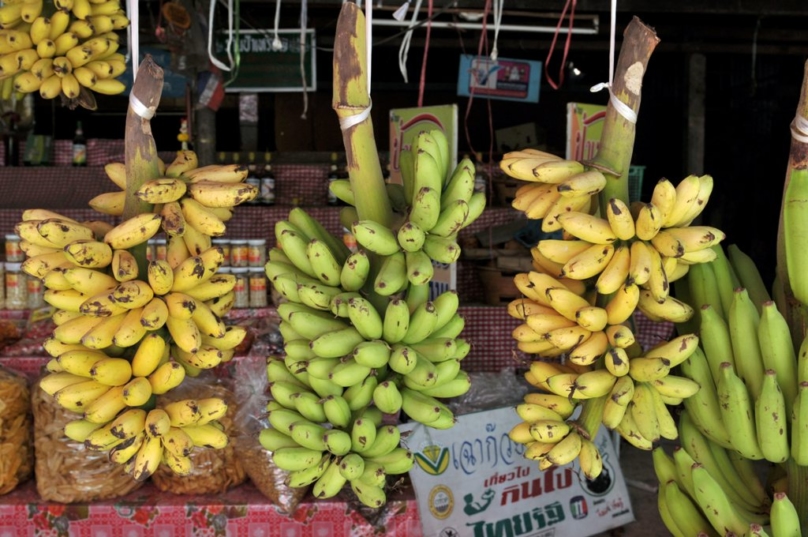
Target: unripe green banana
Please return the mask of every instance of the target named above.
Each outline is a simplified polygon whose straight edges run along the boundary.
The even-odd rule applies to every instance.
[[[317,424],[307,420],[302,420],[291,424],[289,428],[290,432],[290,437],[294,440],[301,446],[308,449],[319,451],[326,451],[326,445],[324,436],[328,430]]]
[[[406,259],[405,254],[399,250],[383,258],[381,267],[374,281],[374,290],[379,294],[383,296],[390,296],[404,289],[407,285],[408,281]]]
[[[371,420],[359,418],[353,422],[351,430],[352,451],[361,454],[369,449],[375,440],[377,432],[377,427]]]
[[[338,286],[340,282],[341,272],[342,266],[337,260],[336,256],[325,242],[316,239],[312,239],[307,246],[307,256],[316,277],[326,285],[334,286]]]
[[[467,203],[474,193],[474,185],[475,167],[472,161],[465,157],[456,167],[451,176],[441,196],[441,209],[444,210],[454,201],[461,200]]]
[[[383,336],[384,340],[391,344],[400,342],[405,336],[409,328],[410,316],[408,305],[404,300],[398,299],[394,299],[389,302],[385,312],[383,323]]]
[[[322,456],[316,465],[303,469],[290,471],[288,485],[293,488],[309,486],[320,478],[330,465],[332,458],[331,454],[323,454]]]
[[[323,408],[328,422],[332,424],[336,427],[346,427],[350,424],[351,416],[351,409],[346,399],[341,396],[332,395],[324,398],[323,403]]]
[[[331,463],[328,467],[312,486],[312,493],[315,498],[322,499],[332,498],[338,494],[347,482],[347,480],[341,473],[341,459],[333,459]]]
[[[404,384],[410,388],[419,390],[435,386],[438,377],[436,367],[433,363],[421,355],[416,352],[416,364],[412,371],[404,376]]]
[[[327,334],[351,328],[348,324],[340,320],[300,311],[292,313],[289,317],[289,322],[294,330],[300,334],[305,338],[315,340],[320,337]]]
[[[308,381],[311,387],[317,395],[323,398],[331,396],[341,396],[344,390],[344,389],[327,379],[320,379],[309,376]]]
[[[429,301],[431,292],[429,283],[424,285],[409,285],[406,290],[405,300],[409,309],[411,315],[419,306]]]
[[[426,285],[432,280],[434,273],[434,267],[431,258],[422,250],[405,253],[405,258],[407,270],[407,278],[412,285]]]
[[[351,254],[346,260],[341,269],[340,276],[340,286],[346,291],[358,291],[364,286],[369,274],[370,266],[369,258],[364,250],[360,250]]]
[[[435,226],[441,213],[440,200],[440,191],[436,189],[428,187],[422,187],[416,192],[411,205],[411,209],[408,217],[409,221],[414,223],[425,232],[429,233],[431,229]]]
[[[390,369],[397,373],[404,375],[408,374],[416,367],[417,359],[417,353],[411,347],[400,345],[398,345],[393,348],[388,363]]]
[[[406,473],[412,468],[414,461],[414,456],[410,451],[402,447],[396,447],[391,451],[384,455],[372,457],[368,457],[368,461],[376,462],[381,464],[388,475],[397,475]]]
[[[767,369],[764,379],[760,397],[755,401],[755,416],[757,436],[761,451],[766,460],[776,463],[783,463],[789,458],[790,450],[787,433],[788,427],[787,418],[789,414],[786,410],[786,400],[777,381],[777,374],[773,369]]]
[[[384,425],[378,428],[375,439],[371,446],[363,453],[363,457],[368,458],[382,457],[390,453],[399,446],[400,438],[400,432],[397,426],[391,425]]]
[[[469,206],[467,202],[463,200],[457,200],[445,208],[441,213],[434,227],[430,230],[430,234],[436,236],[445,238],[454,236],[464,225],[469,215]]]
[[[356,411],[368,406],[372,400],[374,390],[378,384],[378,379],[374,376],[367,376],[361,383],[350,386],[344,391],[343,396],[352,411]]]
[[[376,487],[383,487],[386,481],[386,475],[384,468],[381,464],[367,459],[366,457],[364,470],[358,481],[362,482],[364,485]]]
[[[445,237],[441,237],[434,235],[428,234],[424,243],[423,249],[427,254],[431,258],[438,263],[449,264],[456,262],[460,255],[461,249],[454,236]]]
[[[269,411],[268,416],[269,423],[277,430],[285,434],[290,435],[290,428],[293,423],[305,420],[305,418],[297,411],[284,408],[279,408],[274,410]]]
[[[426,358],[433,363],[438,363],[450,360],[454,357],[457,352],[457,346],[455,340],[450,338],[436,338],[431,336],[424,340],[408,345],[420,355]]]
[[[405,387],[401,389],[402,399],[402,410],[411,418],[421,423],[428,425],[438,419],[441,413],[441,406],[435,398],[424,395]]]
[[[278,449],[286,447],[299,447],[298,443],[288,435],[283,433],[276,429],[272,428],[265,428],[259,434],[259,443],[268,451],[273,452]]]
[[[332,303],[334,297],[340,294],[341,290],[337,287],[332,287],[322,284],[304,284],[298,283],[297,290],[297,294],[300,302],[314,309],[325,311],[330,311]]]
[[[358,344],[366,340],[353,325],[344,328],[328,332],[312,339],[310,345],[312,350],[318,357],[329,358],[335,358],[348,355]]]
[[[371,368],[358,363],[352,356],[341,360],[339,364],[335,366],[331,373],[329,380],[340,386],[347,388],[354,386],[362,382],[371,372]]]
[[[362,297],[358,292],[342,292],[332,297],[330,307],[331,312],[338,317],[345,318],[349,318],[349,301],[352,299]]]
[[[338,456],[342,456],[348,454],[352,448],[352,439],[350,434],[342,430],[336,429],[332,429],[327,431],[323,437],[326,449],[331,453]]]
[[[722,419],[727,429],[733,449],[741,453],[747,458],[755,460],[763,458],[756,433],[754,411],[750,395],[743,381],[735,373],[730,363],[726,362],[721,365],[720,372],[721,376],[717,385],[717,392],[720,404]]]
[[[379,255],[388,256],[400,251],[397,239],[394,233],[387,227],[377,222],[370,220],[361,220],[352,225],[351,230],[358,243],[367,250]]]
[[[471,386],[471,381],[469,375],[464,371],[460,370],[453,379],[430,388],[419,390],[422,394],[434,397],[443,398],[447,398],[458,397],[468,392]],[[440,372],[439,377],[440,380]]]
[[[385,381],[378,384],[373,393],[373,403],[383,412],[389,414],[394,414],[398,413],[402,405],[402,397],[397,385],[393,382],[389,381]]]
[[[366,484],[357,478],[356,480],[349,481],[351,488],[354,492],[359,500],[365,505],[372,508],[377,508],[383,506],[386,502],[386,494],[383,488]]]
[[[304,391],[300,391],[292,396],[292,400],[294,407],[302,416],[308,420],[318,423],[327,421],[320,397],[312,392]]]
[[[383,333],[383,322],[381,317],[371,302],[364,297],[350,299],[348,303],[349,311],[348,311],[351,322],[356,329],[365,339],[372,340],[381,338]]]
[[[383,367],[388,363],[391,351],[390,347],[385,341],[376,339],[377,340],[364,341],[358,344],[353,351],[352,356],[358,364],[374,369]]]
[[[398,242],[402,249],[407,252],[413,252],[421,250],[425,241],[426,233],[415,222],[407,221],[398,231],[397,236]]]
[[[340,460],[340,474],[348,480],[358,479],[364,472],[365,461],[362,456],[357,453],[350,453]]]
[[[476,221],[483,212],[485,208],[486,204],[485,194],[482,192],[475,192],[468,201],[469,213],[462,227],[465,228],[475,221]]]
[[[424,340],[433,332],[437,324],[438,316],[435,306],[432,302],[426,302],[417,308],[411,315],[409,327],[402,341],[404,344],[416,343]]]

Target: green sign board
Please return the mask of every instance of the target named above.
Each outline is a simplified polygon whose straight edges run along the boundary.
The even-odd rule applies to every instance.
[[[240,57],[237,75],[234,81],[226,87],[226,92],[304,92],[303,79],[301,73],[301,34],[299,30],[279,30],[280,47],[272,47],[275,35],[274,30],[241,30],[236,38],[232,39],[233,47],[238,46]],[[316,45],[315,31],[309,28],[305,33],[305,44],[303,62],[305,73],[306,91],[316,91],[316,56],[314,52]],[[219,60],[226,61],[227,55],[226,49],[228,38],[227,33],[218,33],[215,45],[215,54]]]

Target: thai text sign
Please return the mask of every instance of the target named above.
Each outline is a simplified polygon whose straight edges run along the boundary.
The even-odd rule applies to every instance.
[[[454,427],[448,430],[435,430],[416,423],[401,426],[402,431],[412,430],[403,442],[415,455],[416,464],[409,473],[415,489],[424,537],[580,537],[596,534],[632,522],[634,518],[628,493],[608,431],[602,428],[596,440],[604,461],[604,469],[601,476],[591,481],[584,477],[576,463],[540,471],[537,462],[523,458],[525,446],[510,441],[508,433],[520,420],[513,408],[509,407],[460,416]]]

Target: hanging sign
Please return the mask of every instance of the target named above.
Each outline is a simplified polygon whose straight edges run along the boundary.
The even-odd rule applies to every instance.
[[[301,62],[300,53],[301,47],[300,30],[278,30],[281,46],[273,49],[275,30],[240,30],[237,40],[233,38],[233,48],[238,40],[239,59],[236,78],[225,88],[227,93],[244,92],[289,92],[316,91],[316,56],[315,52],[316,38],[314,29],[305,30],[304,56],[303,61],[306,84],[304,89],[301,71]],[[220,59],[228,57],[226,47],[228,36],[226,32],[217,33],[214,50],[216,57]],[[228,79],[229,73],[223,73],[224,78]]]
[[[461,55],[457,91],[459,96],[471,96],[495,99],[537,103],[539,96],[542,62],[527,60],[500,58],[493,60],[489,57],[485,57],[469,55]]]
[[[496,536],[553,537],[579,537],[598,534],[634,521],[629,495],[609,432],[602,427],[595,441],[603,458],[604,468],[600,476],[593,480],[586,479],[577,462],[540,472],[537,462],[523,458],[525,446],[511,441],[507,432],[521,420],[512,407],[507,407],[459,416],[451,430],[437,430],[415,423],[401,425],[403,444],[414,453],[416,463],[409,473],[416,495],[424,537],[485,537]]]

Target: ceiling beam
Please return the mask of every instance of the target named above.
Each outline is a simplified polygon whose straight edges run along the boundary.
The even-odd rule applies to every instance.
[[[791,16],[808,16],[808,2],[802,0],[631,0],[621,0],[618,4],[618,12],[635,14],[644,13],[743,15]],[[507,0],[507,10],[516,10],[558,12],[562,4],[559,0]],[[576,10],[580,13],[608,13],[611,5],[610,0],[578,0]],[[457,7],[462,8],[482,10],[487,0],[457,0]],[[339,8],[343,2],[339,0],[318,0],[308,3],[309,9],[324,7]],[[383,6],[396,8],[401,5],[401,0],[382,0]],[[435,0],[435,8],[440,9],[452,0]],[[300,5],[302,0],[285,0],[284,4]],[[245,3],[266,3],[266,0],[241,0]]]

